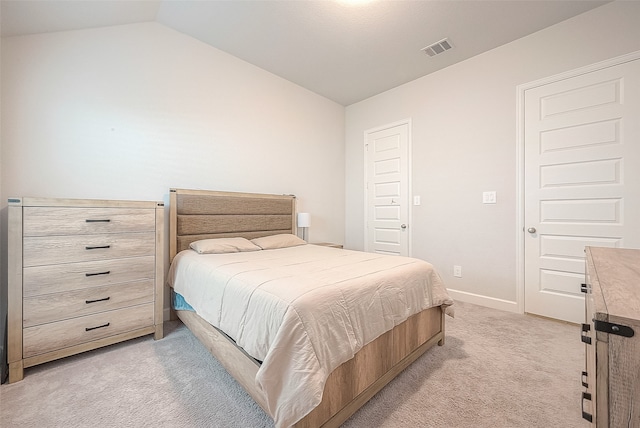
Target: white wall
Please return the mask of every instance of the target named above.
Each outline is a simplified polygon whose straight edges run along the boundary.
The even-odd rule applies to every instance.
[[[0,161],[0,206],[3,234],[6,230],[7,197],[17,196],[143,200],[163,201],[168,205],[168,190],[173,187],[297,195],[299,211],[311,212],[310,240],[343,243],[344,236],[344,107],[336,103],[189,37],[156,23],[146,23],[112,27],[7,38],[2,39],[1,100],[2,118]],[[6,268],[6,241],[2,240],[0,260]],[[6,269],[2,270],[2,297],[6,299]]]
[[[1,207],[5,207],[7,196],[22,196],[119,199],[168,200],[168,190],[172,187],[254,192],[297,194],[299,208],[312,214],[311,239],[344,242],[344,108],[340,105],[189,37],[155,22],[94,29],[5,38],[2,45],[2,98],[3,123]]]
[[[440,272],[453,297],[504,309],[516,310],[516,223],[517,219],[516,184],[516,86],[640,49],[640,2],[617,2],[608,4],[506,45],[346,108],[346,225],[345,246],[361,250],[364,245],[364,193],[363,134],[365,130],[407,118],[412,118],[412,194],[421,196],[422,205],[412,207],[413,222],[410,226],[413,256],[432,262]],[[497,190],[497,205],[482,205],[482,191]],[[452,265],[462,265],[463,278],[453,278]]]

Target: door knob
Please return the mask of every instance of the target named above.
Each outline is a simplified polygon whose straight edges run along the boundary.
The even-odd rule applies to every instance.
[[[532,234],[535,233],[536,233],[536,228],[534,227],[529,227],[527,230],[528,232]]]
[[[407,227],[407,225],[405,224],[401,224],[401,226],[399,226],[403,229],[406,229]]]

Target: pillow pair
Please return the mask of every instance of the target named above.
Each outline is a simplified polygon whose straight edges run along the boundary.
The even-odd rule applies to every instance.
[[[239,237],[206,239],[192,242],[189,247],[200,254],[217,254],[243,252],[249,252],[269,249],[286,248],[306,244],[306,242],[293,234],[278,234],[249,240]]]

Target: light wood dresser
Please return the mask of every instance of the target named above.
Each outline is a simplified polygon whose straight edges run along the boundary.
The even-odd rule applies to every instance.
[[[582,395],[582,416],[599,428],[640,428],[640,250],[592,247],[586,247],[586,283],[583,289],[586,293],[586,322],[582,327],[582,340],[586,345],[586,369],[582,374],[582,383],[585,389]]]
[[[164,206],[159,202],[32,198],[9,198],[8,203],[8,347],[9,383],[22,380],[25,368],[151,333],[157,340],[163,337],[163,296]]]

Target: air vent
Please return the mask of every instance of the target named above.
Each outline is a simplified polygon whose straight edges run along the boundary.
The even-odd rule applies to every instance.
[[[432,57],[436,55],[440,54],[452,48],[452,45],[449,40],[446,38],[439,41],[422,49],[427,54]]]

